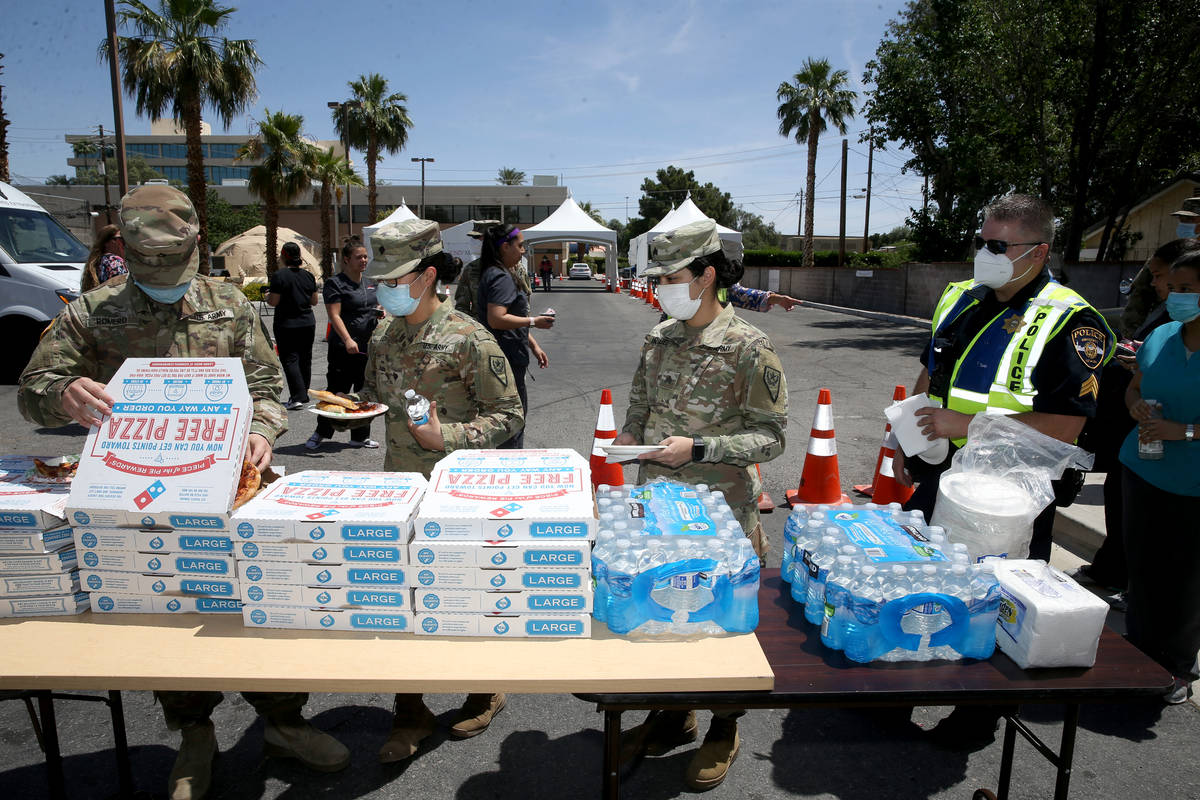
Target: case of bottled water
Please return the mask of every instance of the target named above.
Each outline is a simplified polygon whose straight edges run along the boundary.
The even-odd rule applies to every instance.
[[[597,493],[599,531],[592,555],[595,617],[617,633],[638,636],[670,635],[681,636],[752,632],[758,623],[759,560],[721,492],[674,481],[658,480],[639,486],[599,486]]]
[[[785,524],[782,572],[794,600],[804,605],[805,619],[820,626],[822,643],[857,662],[989,658],[996,645],[995,626],[1001,598],[993,563],[972,563],[965,545],[949,543],[942,528],[926,525],[921,512],[903,512],[898,504],[882,506],[868,505],[802,506],[795,508]]]

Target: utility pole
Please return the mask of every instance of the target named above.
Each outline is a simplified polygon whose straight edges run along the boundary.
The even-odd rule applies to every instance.
[[[421,163],[421,189],[420,212],[419,217],[424,220],[425,190],[425,167],[426,163],[434,163],[435,159],[431,157],[412,157],[409,161]],[[504,222],[502,213],[500,223]]]
[[[864,230],[862,250],[864,254],[868,252],[869,248],[869,222],[873,164],[873,129],[869,133],[868,169],[866,190],[866,202],[864,218]]]
[[[111,83],[114,114],[115,136],[116,143],[115,152],[118,174],[118,181],[122,198],[129,191],[125,147],[125,139],[119,70],[119,57],[114,0],[105,0],[105,13],[107,29]]]
[[[103,124],[98,125],[99,143],[99,150],[98,167],[100,172],[104,177],[104,189],[106,216],[108,224],[112,224],[112,219],[111,202],[109,192],[109,183],[105,159],[105,141]]]
[[[848,140],[844,138],[842,144],[841,185],[839,243],[838,266],[844,265],[845,261],[846,208],[847,184],[847,168]]]

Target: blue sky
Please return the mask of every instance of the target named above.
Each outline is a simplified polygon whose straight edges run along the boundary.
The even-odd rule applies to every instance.
[[[789,234],[797,231],[797,192],[804,186],[805,148],[778,135],[776,88],[800,69],[806,57],[823,57],[850,74],[850,87],[862,93],[862,74],[888,24],[904,6],[901,0],[714,2],[671,0],[660,2],[385,2],[285,0],[242,0],[225,35],[253,39],[266,65],[258,75],[259,95],[248,114],[235,120],[229,132],[248,133],[265,108],[304,115],[307,134],[320,139],[336,138],[325,102],[348,97],[347,82],[365,72],[380,71],[404,95],[414,124],[406,150],[380,163],[380,181],[419,184],[419,168],[409,157],[432,156],[427,183],[491,183],[503,165],[538,174],[560,175],[577,200],[591,202],[608,219],[636,216],[640,182],[668,163],[694,170],[700,182],[712,181],[742,205]],[[41,0],[6,7],[3,81],[14,180],[36,182],[67,169],[64,135],[113,126],[108,69],[95,55],[105,31],[102,0]],[[906,156],[894,145],[876,154],[870,229],[883,232],[903,222],[909,208],[920,204],[920,178],[899,173]],[[821,138],[817,167],[816,233],[837,234],[841,136],[831,131]],[[848,194],[859,194],[866,183],[866,146],[857,140],[865,125],[860,115],[849,122]],[[849,199],[846,233],[862,234],[864,201]],[[147,134],[150,125],[125,98],[126,132]]]

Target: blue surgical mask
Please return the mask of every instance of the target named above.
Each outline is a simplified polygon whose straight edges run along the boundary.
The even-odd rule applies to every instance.
[[[191,284],[190,280],[182,284],[172,287],[152,287],[135,280],[134,283],[140,290],[153,300],[160,303],[170,305],[180,300],[186,293]]]
[[[1176,230],[1176,238],[1194,238],[1196,235],[1196,223],[1190,223],[1178,222]]]
[[[1170,292],[1166,300],[1165,304],[1168,315],[1172,320],[1186,324],[1200,316],[1200,294],[1194,293]]]
[[[411,284],[390,287],[380,282],[376,290],[378,301],[388,313],[398,317],[404,317],[414,312],[419,304],[420,298],[411,296]]]

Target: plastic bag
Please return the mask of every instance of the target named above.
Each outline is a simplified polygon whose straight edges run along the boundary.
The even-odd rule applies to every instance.
[[[1054,500],[1055,494],[1051,481],[1059,478],[1067,467],[1090,468],[1094,457],[1080,448],[1050,437],[1007,415],[977,414],[969,425],[967,444],[953,455],[950,469],[941,476],[937,501],[931,522],[946,529],[950,541],[965,543],[974,560],[989,556],[1024,559],[1027,555],[1034,519]]]

